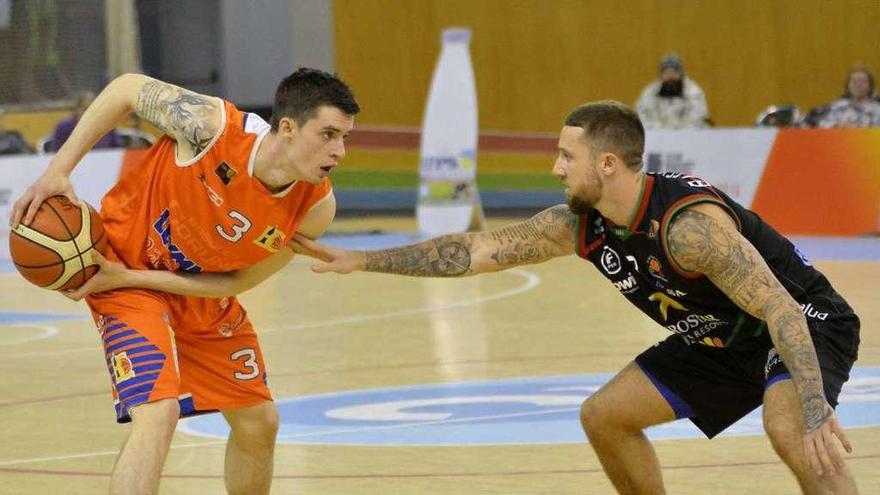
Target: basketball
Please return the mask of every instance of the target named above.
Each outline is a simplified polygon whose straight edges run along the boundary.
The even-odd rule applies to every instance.
[[[93,249],[105,254],[107,244],[102,222],[96,210],[85,202],[79,206],[63,196],[52,196],[42,203],[30,225],[20,224],[10,235],[10,256],[20,274],[31,283],[50,290],[64,290],[78,288],[98,270],[91,256]]]

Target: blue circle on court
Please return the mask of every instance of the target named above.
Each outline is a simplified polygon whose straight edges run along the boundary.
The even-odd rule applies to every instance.
[[[586,440],[579,421],[580,404],[614,375],[608,373],[509,379],[350,391],[277,400],[281,421],[278,443],[356,445],[475,445],[580,443]],[[840,396],[838,417],[845,428],[880,425],[880,367],[854,368]],[[214,414],[187,419],[181,425],[181,432],[202,436],[227,437],[228,428],[221,415]],[[651,439],[700,438],[704,435],[686,419],[648,429],[647,434]],[[760,435],[764,433],[759,408],[729,428],[722,435]]]

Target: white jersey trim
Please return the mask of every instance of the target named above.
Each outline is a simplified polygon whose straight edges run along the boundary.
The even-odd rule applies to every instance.
[[[263,140],[271,129],[270,125],[257,115],[252,113],[248,113],[245,125],[245,132],[258,135],[251,150],[247,166],[247,172],[249,177],[253,178],[256,155]]]
[[[295,181],[288,186],[288,187],[283,190],[276,193],[272,194],[272,196],[278,198],[286,196],[296,185],[299,181]]]
[[[332,185],[325,195],[308,209],[307,213],[313,210],[324,202],[328,200],[333,194],[333,190]]]

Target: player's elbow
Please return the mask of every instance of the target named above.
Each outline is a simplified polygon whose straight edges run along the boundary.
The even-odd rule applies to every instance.
[[[767,323],[771,336],[777,335],[781,332],[789,329],[806,330],[807,326],[806,318],[799,304],[791,297],[779,296],[777,301],[768,302],[756,316],[762,319]]]
[[[133,112],[136,108],[138,96],[142,87],[150,78],[141,74],[133,73],[125,73],[115,78],[105,89],[104,92],[109,94],[114,97],[124,101],[129,110]]]

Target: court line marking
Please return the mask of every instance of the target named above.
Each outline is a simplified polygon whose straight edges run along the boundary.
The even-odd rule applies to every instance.
[[[347,324],[413,315],[417,314],[478,305],[488,302],[513,296],[529,291],[541,284],[540,276],[525,270],[517,269],[511,269],[501,273],[512,274],[524,278],[526,282],[518,286],[491,295],[462,301],[439,305],[425,306],[417,308],[367,315],[354,316],[316,322],[271,327],[258,332],[259,337],[266,334],[284,331],[318,328],[326,326]]]
[[[476,365],[483,365],[490,362],[497,363],[546,361],[550,360],[554,361],[575,359],[580,360],[591,357],[600,357],[619,356],[630,357],[632,353],[617,353],[604,351],[559,355],[518,356],[502,359],[472,359],[456,361],[448,361],[412,363],[404,363],[391,365],[359,366],[343,368],[333,368],[291,372],[272,373],[272,378],[285,377],[304,377],[316,375],[351,373],[370,371],[398,369],[424,368],[428,367],[435,368],[454,367]],[[86,397],[105,395],[109,397],[110,390],[102,390],[100,391],[87,391],[71,394],[26,398],[4,401],[0,401],[0,408],[70,399],[78,399]]]
[[[278,438],[294,438],[363,431],[385,430],[389,429],[413,427],[436,424],[458,423],[486,419],[493,419],[507,417],[515,417],[532,416],[579,410],[579,408],[568,407],[551,410],[495,415],[416,422],[400,425],[369,426],[360,428],[288,435],[279,435]],[[118,455],[118,450],[112,451],[103,451],[33,458],[15,459],[0,461],[0,467],[38,462],[46,462],[113,455]],[[214,440],[203,442],[176,444],[170,445],[171,449],[225,445],[226,438],[219,440]],[[186,421],[181,421],[177,427],[177,432],[189,435],[196,435],[211,438],[218,438],[217,436],[194,433],[186,427]],[[662,442],[668,440],[680,440],[678,439],[660,439],[653,442]],[[334,444],[333,446],[341,447],[345,445]],[[392,444],[384,447],[394,447]],[[285,444],[289,445],[299,445],[297,444]]]
[[[421,473],[354,474],[274,474],[273,479],[354,480],[367,479],[401,479],[424,478],[469,477],[552,475],[569,474],[594,474],[603,472],[602,467],[582,469],[556,469],[540,470],[467,472]],[[782,461],[777,459],[766,461],[750,461],[698,464],[664,465],[662,470],[714,469],[719,468],[761,466],[783,466]],[[0,473],[17,474],[39,474],[65,476],[94,477],[110,477],[110,472],[37,469],[5,468],[0,467]],[[163,473],[162,478],[171,479],[223,479],[225,475]],[[846,456],[846,461],[866,460],[880,458],[880,454]]]
[[[580,407],[571,407],[559,408],[536,411],[490,415],[476,416],[461,418],[422,421],[418,421],[402,424],[370,426],[294,434],[279,434],[276,440],[287,440],[350,433],[354,433],[413,428],[424,426],[447,424],[518,417],[535,416],[565,412],[579,411]],[[184,421],[177,426],[177,431],[188,435],[209,438],[227,438],[217,435],[198,432],[186,426],[188,422]],[[377,446],[395,446],[395,444],[383,444]],[[409,443],[404,446],[413,446]],[[331,444],[335,445],[346,445],[344,444]]]
[[[4,461],[0,461],[0,466],[6,466],[15,465],[38,462],[48,462],[62,460],[118,455],[119,449],[110,451],[102,451],[63,455],[19,459],[15,459]],[[172,449],[187,448],[207,446],[211,446],[226,445],[226,439],[222,441],[211,441],[194,443],[174,444],[169,447]]]
[[[374,314],[348,317],[301,324],[270,327],[257,332],[258,337],[267,334],[286,331],[317,328],[385,319],[451,309],[482,304],[488,302],[513,296],[529,291],[540,285],[541,281],[539,275],[520,269],[511,269],[503,273],[516,275],[525,279],[524,283],[516,287],[487,296],[464,301],[434,306],[425,306],[417,308]],[[97,345],[93,347],[85,347],[61,350],[41,351],[34,351],[18,353],[0,354],[0,359],[35,357],[100,350]]]
[[[110,390],[103,390],[99,392],[96,391],[82,392],[74,394],[59,395],[46,397],[27,398],[5,401],[0,401],[0,408],[23,405],[38,403],[42,403],[61,400],[72,399],[76,399],[94,396],[105,396],[110,397]]]
[[[277,439],[292,439],[325,435],[367,431],[371,431],[424,426],[427,425],[457,423],[511,417],[533,416],[578,410],[579,408],[566,407],[550,410],[480,416],[439,420],[417,422],[395,425],[368,426],[359,428],[352,428],[320,432],[316,432],[288,435],[279,435]],[[5,466],[39,462],[43,462],[114,455],[118,454],[118,450],[114,451],[103,451],[33,458],[15,459],[0,462],[0,466]],[[193,432],[187,428],[186,421],[181,421],[178,425],[176,431],[184,434],[209,438],[224,438],[220,440],[215,440],[203,442],[171,445],[171,449],[221,445],[226,443],[226,438],[213,435],[207,435]]]
[[[93,347],[84,347],[68,349],[51,350],[41,351],[33,351],[17,353],[0,354],[0,359],[22,358],[33,357],[40,357],[76,353],[91,351],[95,352],[101,350],[99,342]]]
[[[2,328],[33,328],[43,331],[37,335],[27,335],[22,338],[4,339],[0,340],[0,346],[14,345],[42,340],[51,338],[57,335],[61,330],[57,327],[53,326],[26,324],[4,324]]]

